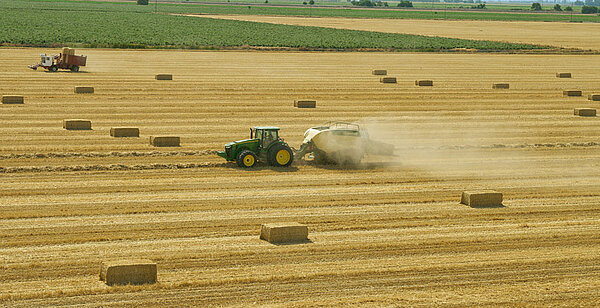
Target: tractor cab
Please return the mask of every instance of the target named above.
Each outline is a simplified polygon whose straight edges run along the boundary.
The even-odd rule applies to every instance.
[[[46,54],[42,54],[40,55],[41,59],[41,66],[48,66],[48,67],[53,65],[54,63],[54,56],[47,56]]]
[[[268,148],[270,144],[274,142],[279,140],[278,133],[281,128],[275,127],[255,127],[251,128],[251,132],[250,139],[259,139],[259,146],[263,149]]]

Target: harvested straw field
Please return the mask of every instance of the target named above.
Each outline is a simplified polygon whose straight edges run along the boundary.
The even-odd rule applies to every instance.
[[[84,50],[90,63],[82,73],[31,71],[26,66],[49,49],[0,49],[0,93],[20,93],[28,102],[19,106],[0,105],[0,178],[0,306],[30,307],[63,305],[198,306],[216,305],[331,306],[341,305],[404,306],[596,306],[600,281],[600,175],[597,171],[600,158],[600,120],[596,117],[575,117],[572,108],[591,105],[586,97],[563,97],[562,90],[577,89],[586,94],[599,93],[600,56],[447,54],[145,51]],[[258,167],[245,171],[215,155],[228,142],[249,137],[249,127],[269,125],[281,127],[280,135],[297,149],[307,128],[329,121],[361,121],[374,139],[395,144],[397,157],[367,157],[361,165],[352,168],[296,162],[289,168]],[[109,286],[99,280],[100,264],[107,260],[149,259],[158,264],[158,283],[132,286]],[[279,246],[259,239],[262,224],[292,222],[309,226],[309,241]],[[477,208],[460,204],[462,191],[489,189],[503,192],[502,207]],[[182,137],[181,147],[159,148],[148,145],[148,138],[165,134]],[[68,118],[92,120],[93,131],[66,131],[59,123]],[[112,138],[108,133],[111,127],[126,126],[140,128],[140,138]],[[380,66],[399,73],[396,84],[383,84],[370,71]],[[303,96],[319,101],[318,109],[296,109],[290,102]],[[157,71],[177,71],[177,79],[158,83],[153,77]],[[73,94],[73,87],[83,84],[95,85],[95,95]],[[511,91],[494,90],[489,85],[500,80],[510,83]],[[414,80],[435,79],[435,87],[415,87]],[[576,79],[556,79],[557,71],[571,71]]]

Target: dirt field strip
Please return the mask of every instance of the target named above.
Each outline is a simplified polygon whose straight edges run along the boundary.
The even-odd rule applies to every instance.
[[[239,20],[293,25],[326,27],[344,29],[371,31],[391,33],[398,33],[480,40],[486,40],[545,45],[567,48],[574,48],[600,51],[600,38],[597,34],[600,30],[600,24],[594,23],[534,22],[504,21],[471,21],[437,20],[387,19],[362,19],[355,18],[307,17],[260,16],[254,15],[186,15],[200,17]]]
[[[79,50],[88,57],[89,66],[81,74],[32,71],[26,68],[48,49],[0,49],[0,94],[18,93],[26,98],[26,104],[0,107],[0,306],[23,307],[72,305],[91,306],[284,306],[395,305],[502,306],[595,305],[600,281],[600,176],[597,171],[600,158],[600,119],[574,117],[572,108],[594,106],[586,97],[562,97],[563,89],[579,89],[585,93],[598,93],[600,56],[443,54],[319,53]],[[214,155],[226,142],[247,138],[251,126],[272,125],[281,127],[281,135],[293,146],[298,147],[307,128],[329,120],[361,121],[377,139],[395,144],[398,158],[371,157],[355,169],[299,163],[284,169],[261,166],[252,170],[242,170]],[[98,279],[101,261],[127,258],[148,259],[158,263],[157,285],[108,287]],[[308,225],[310,243],[276,246],[258,239],[261,223],[294,222]],[[462,190],[493,189],[504,193],[503,207],[473,208],[459,204]],[[181,147],[157,149],[148,145],[148,135],[181,135]],[[93,121],[92,131],[69,131],[61,129],[64,118],[84,118]],[[113,138],[108,131],[115,126],[140,127],[140,138]],[[370,71],[382,67],[398,79],[398,84],[382,84]],[[296,109],[292,102],[300,96],[318,100],[317,109]],[[76,84],[94,85],[95,93],[83,96],[72,93]],[[415,87],[414,80],[435,79],[434,87]],[[173,73],[173,80],[164,83],[153,78],[158,73]],[[510,82],[510,89],[499,91],[490,87],[494,82]],[[558,79],[554,74],[563,71],[573,72],[573,79]]]

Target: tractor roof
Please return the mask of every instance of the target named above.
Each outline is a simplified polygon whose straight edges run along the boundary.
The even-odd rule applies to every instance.
[[[254,129],[267,130],[280,130],[280,128],[278,127],[273,127],[266,126],[262,127],[254,127]]]

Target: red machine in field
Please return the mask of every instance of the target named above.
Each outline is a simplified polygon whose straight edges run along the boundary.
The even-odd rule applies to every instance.
[[[65,47],[59,55],[48,56],[45,54],[41,54],[41,62],[37,64],[28,66],[30,68],[35,70],[39,67],[42,67],[52,72],[55,72],[59,69],[65,69],[70,70],[74,72],[78,72],[80,67],[85,66],[87,58],[86,56],[81,56],[75,55],[75,49]]]

